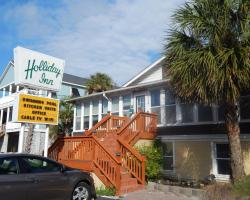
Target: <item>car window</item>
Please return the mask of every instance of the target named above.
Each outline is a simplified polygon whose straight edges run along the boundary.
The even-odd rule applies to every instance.
[[[28,173],[38,173],[53,172],[60,171],[60,165],[51,161],[43,159],[37,158],[23,158],[22,160],[24,161],[25,167],[25,172]]]
[[[18,163],[16,159],[14,158],[0,158],[0,175],[9,175],[18,174]]]

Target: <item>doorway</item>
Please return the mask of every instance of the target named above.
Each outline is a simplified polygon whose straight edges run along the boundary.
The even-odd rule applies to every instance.
[[[139,95],[141,96],[136,96],[136,112],[141,111],[145,112],[145,95]]]
[[[8,152],[17,152],[18,150],[19,133],[19,132],[12,132],[7,134],[9,134],[8,139],[7,153]]]

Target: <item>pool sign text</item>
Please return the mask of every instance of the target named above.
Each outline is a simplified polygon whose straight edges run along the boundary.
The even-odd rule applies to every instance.
[[[13,116],[13,121],[16,122],[30,123],[43,124],[58,125],[59,102],[59,101],[60,100],[48,98],[25,94],[19,94],[16,99],[16,102],[14,103]]]
[[[65,61],[54,57],[37,52],[27,49],[20,47],[16,47],[14,50],[14,59],[15,81],[15,85],[21,85],[28,86],[36,89],[40,89],[54,91],[58,91],[60,90],[63,74],[64,69]]]

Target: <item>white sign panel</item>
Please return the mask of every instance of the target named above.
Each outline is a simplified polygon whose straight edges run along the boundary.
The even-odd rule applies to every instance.
[[[63,75],[65,62],[64,60],[47,55],[21,47],[16,47],[14,50],[14,63],[15,85],[22,85],[31,87],[37,89],[49,90],[54,91],[59,91],[60,89]]]

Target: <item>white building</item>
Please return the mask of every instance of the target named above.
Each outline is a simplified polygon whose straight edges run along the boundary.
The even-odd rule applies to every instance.
[[[0,78],[0,152],[16,152],[20,149],[20,145],[23,145],[23,151],[36,154],[42,154],[44,147],[46,125],[35,125],[34,130],[31,134],[27,134],[31,127],[27,126],[25,127],[24,138],[23,144],[19,144],[19,135],[21,127],[21,123],[15,123],[12,121],[13,105],[16,95],[25,88],[14,85],[14,61],[10,61],[2,74]],[[87,79],[72,75],[64,73],[61,88],[59,92],[53,92],[51,97],[61,99],[71,96],[72,97],[82,96],[85,95],[86,90],[84,85]],[[42,96],[47,96],[47,91],[43,91],[33,91]]]
[[[173,96],[170,84],[165,72],[166,70],[162,65],[164,57],[144,69],[143,71],[130,80],[120,88],[75,98],[70,101],[75,102],[74,127],[74,134],[82,134],[85,129],[89,129],[96,123],[109,111],[114,115],[124,116],[125,115],[131,115],[131,108],[135,113],[139,109],[148,112],[153,112],[158,114],[158,127],[157,131],[158,137],[164,143],[164,163],[163,168],[165,173],[178,177],[183,177],[194,179],[201,179],[210,174],[214,174],[218,180],[228,180],[230,176],[230,154],[226,130],[224,124],[223,108],[216,105],[209,106],[185,103],[180,99]],[[243,94],[239,103],[240,107],[240,113],[239,118],[240,122],[242,149],[246,174],[250,174],[250,92]]]

